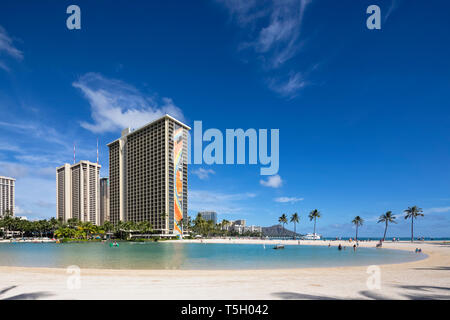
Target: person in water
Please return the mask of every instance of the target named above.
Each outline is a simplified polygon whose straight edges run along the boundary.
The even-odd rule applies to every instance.
[[[342,250],[342,248],[341,244],[339,244],[338,249],[338,250]]]
[[[354,251],[356,251],[357,247],[355,243],[353,246]]]

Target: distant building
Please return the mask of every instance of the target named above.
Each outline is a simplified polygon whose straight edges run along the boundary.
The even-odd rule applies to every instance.
[[[109,221],[110,220],[109,207],[110,196],[109,185],[109,179],[107,178],[101,178],[100,181],[100,225],[103,225],[105,221]]]
[[[191,128],[167,114],[133,131],[128,128],[123,130],[120,138],[108,144],[109,150],[110,207],[110,220],[114,225],[121,221],[131,221],[136,222],[147,221],[152,225],[154,230],[166,235],[178,235],[182,233],[181,219],[187,219],[188,203],[187,164],[188,148],[188,132]]]
[[[231,226],[231,230],[232,230],[240,234],[242,234],[244,231],[244,226],[236,224],[235,224]]]
[[[246,220],[242,219],[238,220],[230,220],[228,225],[224,228],[225,230],[237,232],[237,233],[242,234],[246,232],[257,233],[261,233],[262,231],[262,227],[258,226],[250,225],[252,226],[246,226]]]
[[[6,211],[9,211],[13,216],[15,213],[15,179],[8,177],[0,176],[0,217],[3,217]]]
[[[73,165],[67,164],[56,168],[56,215],[58,219],[62,218],[64,222],[71,218],[75,218],[81,221],[85,222],[89,221],[94,224],[100,225],[100,181],[99,177],[101,165],[87,161],[81,161]]]
[[[245,227],[246,223],[246,220],[244,219],[239,219],[241,220],[237,220],[233,221],[233,225],[237,225],[240,226]]]
[[[213,211],[206,211],[202,212],[198,212],[198,214],[200,214],[204,220],[209,221],[213,221],[214,225],[218,224],[217,223],[217,213]]]
[[[260,226],[255,226],[254,225],[250,226],[244,227],[244,232],[258,233],[262,233],[262,227]]]

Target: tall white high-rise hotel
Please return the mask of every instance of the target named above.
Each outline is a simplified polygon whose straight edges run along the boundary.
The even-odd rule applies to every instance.
[[[109,149],[110,191],[110,221],[115,224],[121,221],[131,221],[135,222],[146,221],[150,222],[154,230],[164,234],[179,234],[183,232],[182,221],[187,219],[187,167],[188,133],[189,127],[168,115],[166,115],[134,131],[127,129],[123,130],[120,138],[108,144]]]
[[[15,202],[15,179],[7,177],[1,176],[0,177],[0,217],[1,217],[6,213],[4,212],[8,212],[13,215],[14,215]]]
[[[87,161],[81,161],[73,165],[67,164],[56,168],[56,189],[57,193],[56,200],[57,219],[62,218],[64,222],[71,218],[75,218],[84,222],[91,222],[99,226],[101,222],[100,215],[100,171],[101,165]]]

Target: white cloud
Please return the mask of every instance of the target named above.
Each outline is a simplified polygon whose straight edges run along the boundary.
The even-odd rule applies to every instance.
[[[386,22],[389,17],[400,5],[402,1],[400,0],[391,0],[391,4],[388,9],[386,15],[385,14],[383,22]]]
[[[7,151],[18,152],[22,151],[21,150],[18,146],[10,144],[6,142],[2,141],[0,141],[0,150]]]
[[[269,176],[266,180],[262,179],[260,180],[260,184],[267,187],[277,188],[281,187],[283,182],[280,176],[278,175],[272,175],[274,176]]]
[[[300,39],[305,11],[311,0],[271,0],[265,1],[243,0],[216,0],[227,8],[234,20],[245,32],[246,39],[240,45],[241,50],[251,50],[258,56],[257,60],[262,62],[263,69],[273,71],[279,69],[299,53],[302,46]],[[300,73],[291,69],[290,74],[294,73],[286,83],[273,83],[269,79],[269,88],[284,96],[291,96],[296,92],[304,88],[307,83],[300,78]]]
[[[281,203],[294,203],[305,200],[303,199],[305,198],[293,197],[279,197],[274,199],[276,200],[274,201]]]
[[[232,17],[236,23],[242,27],[247,26],[255,21],[268,15],[271,11],[270,6],[266,5],[272,1],[256,0],[215,0],[225,6],[229,11]],[[260,5],[263,3],[265,5]]]
[[[269,82],[269,87],[274,91],[285,97],[294,97],[300,89],[304,88],[308,84],[300,72],[290,74],[287,80],[279,80],[271,79]]]
[[[22,60],[23,58],[23,53],[18,49],[15,46],[12,39],[8,34],[4,28],[0,26],[0,55],[3,54],[17,60]],[[7,65],[6,65],[4,61],[0,61],[0,68],[6,70],[4,71],[9,71],[9,69]]]
[[[244,211],[245,205],[246,204],[242,205],[242,201],[248,200],[257,196],[253,193],[224,193],[205,190],[190,190],[188,194],[189,200],[189,210],[198,211],[204,211],[211,210],[221,214],[229,214],[240,213]]]
[[[44,201],[40,200],[34,203],[34,204],[38,206],[39,207],[48,209],[49,208],[56,208],[56,204],[54,203]]]
[[[4,69],[2,70],[9,72],[10,70],[9,68],[4,62],[0,61],[0,69]]]
[[[23,177],[27,175],[29,171],[27,167],[16,163],[6,162],[0,162],[0,175],[10,177],[17,179]]]
[[[162,98],[159,102],[152,98],[144,95],[135,88],[119,80],[105,78],[101,75],[97,73],[87,73],[73,83],[74,87],[80,89],[86,99],[89,101],[93,123],[81,122],[81,126],[86,129],[95,133],[117,131],[127,127],[136,128],[144,125],[166,114],[169,114],[182,121],[184,120],[182,112],[173,102],[170,98]]]
[[[63,138],[66,136],[58,132],[53,128],[37,122],[14,122],[0,121],[0,126],[7,127],[10,129],[7,129],[28,137],[29,139],[34,138],[38,138],[47,142],[56,143],[66,147],[67,141]]]
[[[51,179],[37,177],[33,175],[29,175],[29,176],[21,178],[16,181],[16,207],[19,206],[19,212],[33,218],[40,219],[54,217],[56,208],[55,205],[51,206],[50,204],[55,202],[55,176]]]
[[[21,208],[23,207],[21,207],[17,205],[16,204],[14,214],[17,215],[31,214],[32,212],[29,210],[25,210]]]
[[[450,207],[434,207],[436,208],[431,208],[425,209],[423,210],[424,214],[437,213],[443,213],[448,212],[450,211]]]
[[[197,176],[198,176],[199,179],[204,180],[208,179],[210,174],[215,174],[215,171],[211,169],[208,169],[200,168],[195,170],[191,170],[191,173]]]

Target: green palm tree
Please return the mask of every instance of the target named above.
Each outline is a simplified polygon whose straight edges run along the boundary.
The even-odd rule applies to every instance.
[[[199,212],[193,222],[194,226],[193,225],[193,229],[197,234],[206,235],[207,223],[203,218]]]
[[[423,211],[422,209],[416,206],[412,206],[414,207],[408,207],[408,209],[404,210],[405,215],[405,219],[407,219],[411,218],[411,242],[415,241],[414,240],[414,219],[417,219],[417,217],[422,216],[424,216]]]
[[[58,227],[59,223],[57,219],[53,217],[49,220],[49,223],[52,234],[53,238],[54,237],[54,233],[55,231]]]
[[[79,225],[79,222],[77,218],[71,218],[67,220],[67,222],[69,226],[69,227],[74,228]]]
[[[283,230],[285,234],[285,230],[284,225],[288,223],[287,216],[284,214],[282,214],[279,218],[278,222],[282,224],[283,226]]]
[[[123,239],[123,231],[125,226],[124,225],[125,223],[121,220],[119,220],[114,226],[114,231],[115,235],[118,235],[120,239]]]
[[[355,236],[356,243],[358,240],[358,230],[359,226],[362,226],[364,222],[363,218],[359,217],[361,216],[356,216],[352,221],[352,222],[356,227],[356,238]]]
[[[300,218],[299,217],[297,213],[293,213],[291,217],[290,222],[293,222],[294,224],[294,241],[296,238],[296,224],[299,223]]]
[[[113,231],[114,225],[109,221],[104,221],[103,226],[102,226],[105,231],[107,234],[108,235],[111,231],[112,229]]]
[[[310,221],[314,220],[314,231],[313,236],[314,234],[314,239],[315,241],[316,227],[316,220],[321,217],[321,213],[316,209],[315,209],[310,212],[308,218],[309,216]]]
[[[390,223],[398,223],[395,221],[396,217],[394,215],[393,217],[392,211],[387,211],[387,212],[379,217],[378,223],[383,222],[385,223],[385,229],[383,238],[383,242],[385,239],[387,230],[389,222]]]
[[[142,234],[145,234],[151,231],[152,227],[150,223],[151,222],[146,221],[142,221],[137,223],[137,227],[138,231]]]
[[[11,210],[6,209],[3,214],[2,221],[2,226],[7,232],[6,231],[6,235],[8,231],[12,231],[12,229],[14,225],[14,219],[12,213],[9,211]]]

